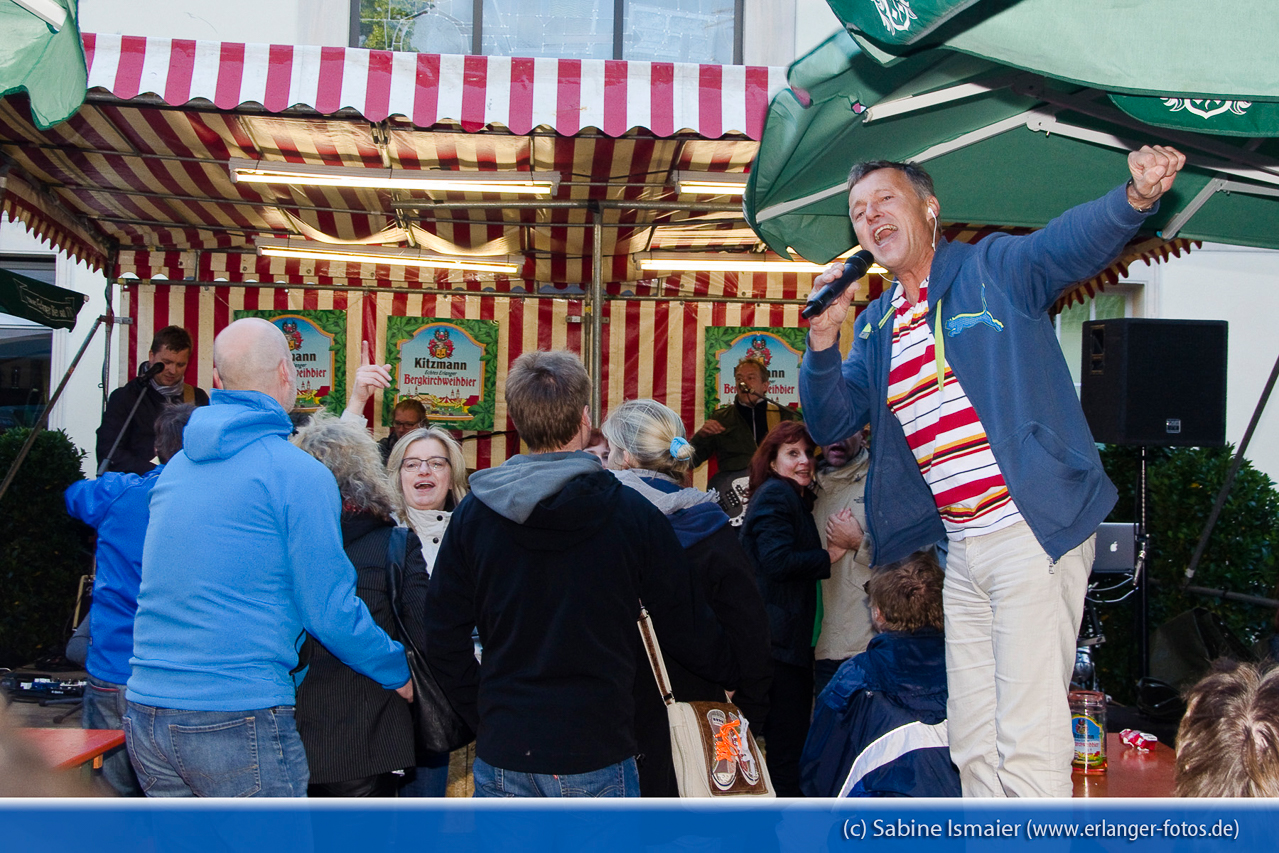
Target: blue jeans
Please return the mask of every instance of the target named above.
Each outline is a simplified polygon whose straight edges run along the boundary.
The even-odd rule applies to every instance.
[[[474,797],[640,797],[637,766],[633,757],[601,769],[580,774],[540,774],[510,771],[494,767],[476,757],[473,768],[475,790]]]
[[[431,755],[429,759],[419,759],[423,761],[410,771],[411,777],[402,784],[399,790],[399,797],[432,798],[445,797],[447,793],[449,766],[449,753],[438,753]]]
[[[123,724],[129,753],[144,792],[150,797],[306,797],[309,774],[304,748],[296,730],[292,706],[235,712],[175,710],[151,707],[130,701]]]
[[[88,674],[83,698],[82,725],[83,729],[121,729],[123,717],[127,709],[124,685],[105,681]],[[142,796],[142,791],[125,747],[119,747],[106,753],[101,772],[103,777],[119,796]]]

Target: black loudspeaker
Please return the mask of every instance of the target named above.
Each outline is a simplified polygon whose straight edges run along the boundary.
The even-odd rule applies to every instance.
[[[1114,319],[1084,322],[1082,333],[1082,407],[1096,441],[1109,444],[1160,446],[1222,446],[1225,442],[1227,338],[1226,321]]]

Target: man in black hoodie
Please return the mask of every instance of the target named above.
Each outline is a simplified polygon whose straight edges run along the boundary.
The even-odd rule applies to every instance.
[[[665,517],[638,493],[624,487],[582,448],[590,432],[589,379],[578,357],[564,352],[531,352],[515,360],[504,390],[509,413],[530,452],[472,476],[470,493],[455,510],[438,555],[428,595],[426,624],[430,666],[450,701],[477,733],[475,796],[638,796],[633,691],[636,677],[652,679],[651,673],[637,673],[640,637],[636,624],[641,600],[650,611],[664,653],[714,683],[736,686],[737,668],[716,623],[689,579],[682,549]],[[476,625],[483,645],[483,666],[474,657],[471,634]]]

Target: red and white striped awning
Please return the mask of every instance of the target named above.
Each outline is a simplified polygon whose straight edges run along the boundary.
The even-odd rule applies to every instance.
[[[369,282],[446,286],[491,280],[370,264],[283,261],[256,257],[253,246],[260,236],[363,242],[402,223],[390,192],[360,189],[255,187],[230,182],[226,163],[233,158],[327,165],[482,172],[552,170],[564,176],[553,201],[579,203],[582,208],[547,211],[446,208],[421,214],[416,223],[430,249],[464,255],[497,243],[516,245],[526,260],[514,283],[525,288],[579,286],[591,277],[588,201],[675,201],[670,175],[675,170],[744,172],[754,156],[769,98],[786,83],[782,68],[413,54],[326,47],[237,44],[85,34],[90,98],[75,117],[43,133],[33,126],[22,97],[0,98],[0,150],[13,161],[4,182],[3,209],[60,248],[100,269],[114,250],[113,274],[201,281],[269,281],[283,284]],[[604,270],[608,282],[641,281],[632,256],[662,243],[659,229],[732,231],[741,216],[612,209],[605,211]],[[750,248],[751,239],[722,242],[719,234],[698,244],[699,249]],[[468,193],[447,198],[450,202],[482,198]]]
[[[276,114],[302,105],[327,116],[349,108],[374,123],[400,115],[420,129],[451,121],[471,132],[498,125],[519,136],[543,126],[568,137],[593,127],[614,138],[639,127],[663,138],[684,131],[712,139],[735,133],[758,141],[770,98],[786,86],[785,68],[677,63],[439,55],[300,45],[267,45],[84,34],[89,88],[100,88],[126,101],[149,93],[176,107],[201,98],[226,111],[254,103]]]

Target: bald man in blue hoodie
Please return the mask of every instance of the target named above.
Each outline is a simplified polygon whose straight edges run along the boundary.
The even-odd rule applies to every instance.
[[[404,649],[377,626],[355,591],[356,572],[343,552],[339,521],[341,502],[334,478],[322,464],[289,442],[292,426],[288,416],[296,397],[296,372],[283,334],[269,322],[256,318],[234,321],[215,339],[213,401],[193,415],[184,433],[185,449],[172,458],[155,485],[144,552],[124,727],[135,769],[147,796],[306,796],[309,771],[293,717],[295,688],[306,670],[297,655],[307,631],[348,666],[412,701],[412,691]]]

